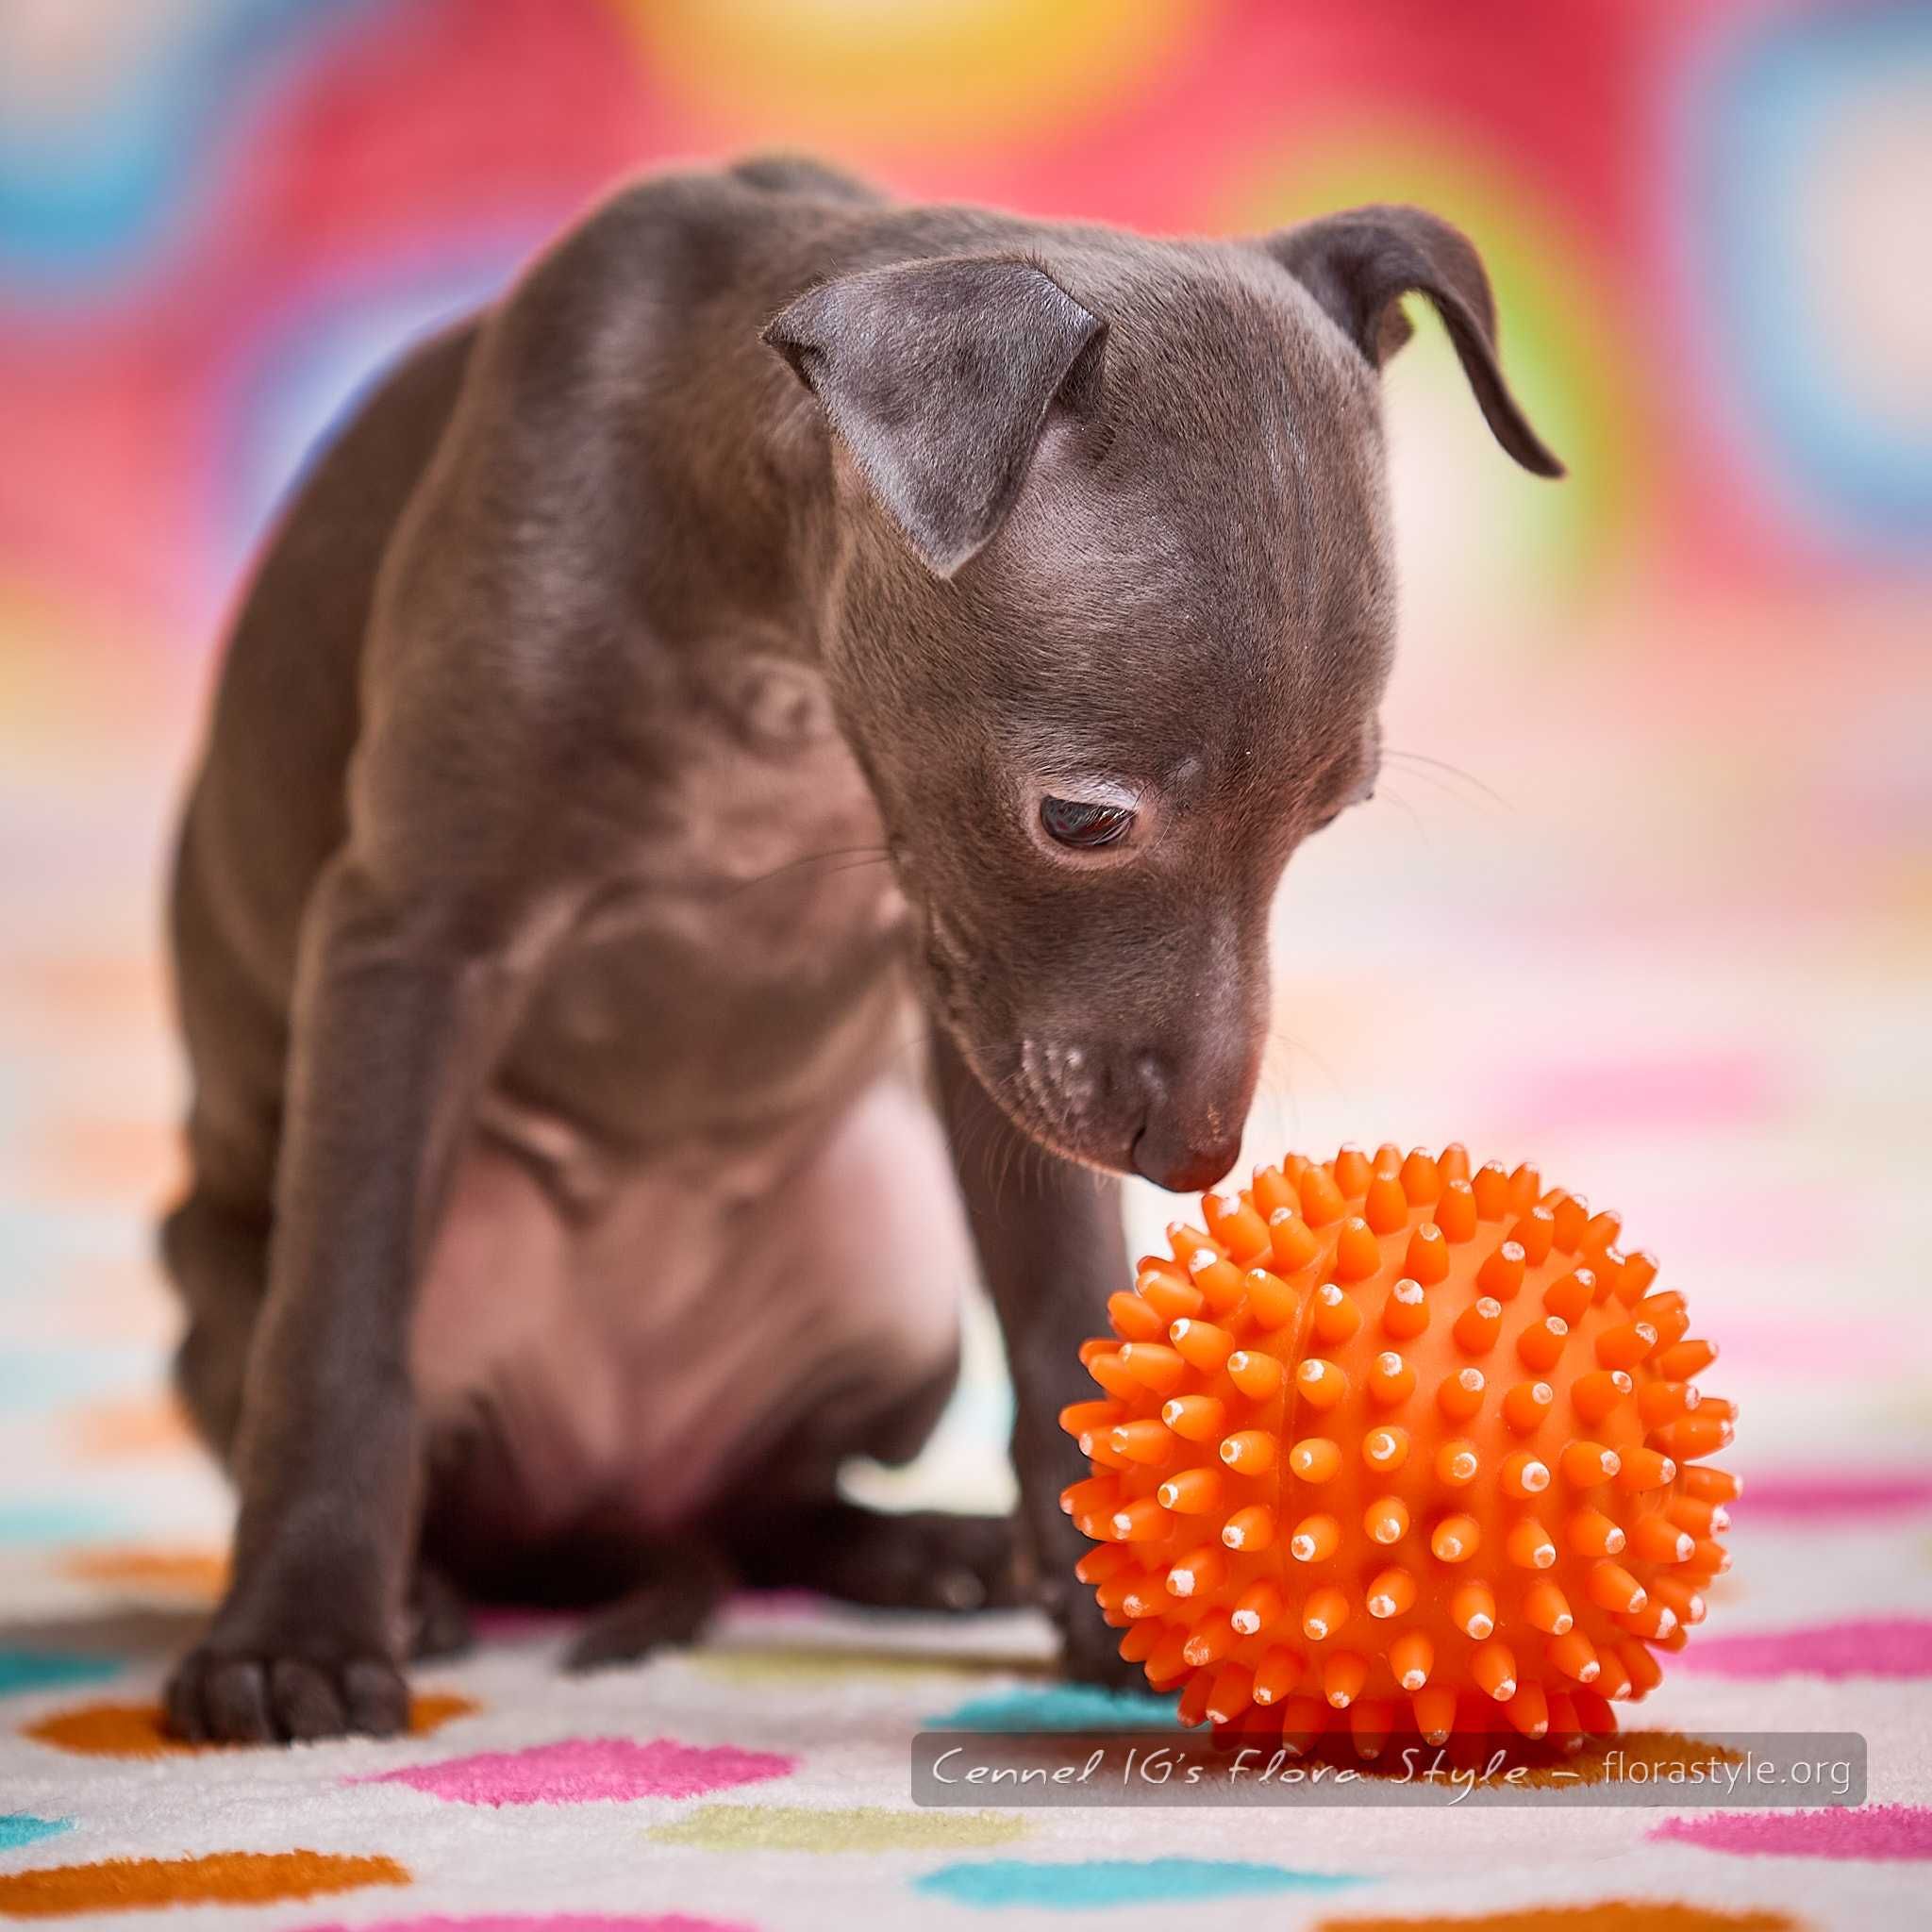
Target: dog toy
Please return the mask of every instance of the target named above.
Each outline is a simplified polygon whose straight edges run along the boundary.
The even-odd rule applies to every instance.
[[[1061,1496],[1080,1530],[1099,1542],[1077,1568],[1156,1690],[1178,1689],[1183,1722],[1281,1732],[1291,1744],[1343,1728],[1365,1757],[1410,1728],[1428,1741],[1499,1727],[1569,1745],[1617,1729],[1609,1700],[1641,1698],[1661,1680],[1657,1653],[1678,1650],[1706,1612],[1705,1588],[1729,1562],[1719,1541],[1739,1480],[1698,1461],[1732,1441],[1735,1407],[1692,1384],[1717,1351],[1688,1334],[1684,1296],[1656,1289],[1656,1261],[1620,1247],[1620,1220],[1542,1182],[1533,1166],[1472,1168],[1461,1146],[1402,1156],[1394,1146],[1258,1169],[1250,1188],[1203,1197],[1205,1227],[1172,1224],[1169,1254],[1141,1259],[1133,1291],[1110,1298],[1112,1336],[1085,1344],[1082,1357],[1103,1394],[1061,1413],[1093,1470]]]

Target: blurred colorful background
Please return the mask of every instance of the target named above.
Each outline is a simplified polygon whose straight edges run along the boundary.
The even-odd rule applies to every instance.
[[[1740,1564],[1724,1614],[1740,1631],[1876,1612],[1921,1631],[1913,1675],[1932,1668],[1932,1215],[1927,1214],[1932,971],[1932,7],[1761,0],[8,0],[0,8],[0,1607],[82,1619],[123,1598],[192,1609],[213,1586],[228,1503],[182,1436],[162,1390],[175,1319],[150,1262],[150,1217],[175,1183],[181,1085],[157,941],[164,852],[237,577],[306,457],[399,344],[499,291],[541,241],[627,172],[778,146],[820,151],[908,197],[975,199],[1169,231],[1250,231],[1364,199],[1413,199],[1465,226],[1491,266],[1512,380],[1572,476],[1555,488],[1522,476],[1491,444],[1441,335],[1426,322],[1386,380],[1405,615],[1382,795],[1296,858],[1277,912],[1278,1030],[1253,1147],[1457,1137],[1616,1205],[1726,1348],[1718,1383],[1742,1400]],[[933,1452],[909,1474],[864,1478],[881,1495],[997,1500],[1005,1408],[994,1342],[978,1324],[968,1380]]]

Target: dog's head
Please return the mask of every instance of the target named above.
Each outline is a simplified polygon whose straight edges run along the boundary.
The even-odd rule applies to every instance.
[[[1269,902],[1292,849],[1373,788],[1394,619],[1376,371],[1407,335],[1399,298],[1417,291],[1440,311],[1491,430],[1526,469],[1559,475],[1499,374],[1491,297],[1478,257],[1457,231],[1416,209],[1378,207],[1334,217],[1248,244],[1160,243],[1041,229],[1037,250],[923,259],[854,274],[808,290],[765,332],[823,407],[833,435],[843,535],[824,655],[842,726],[876,793],[908,897],[922,918],[936,1009],[991,1095],[1027,1133],[1067,1157],[1186,1191],[1213,1184],[1235,1159],[1265,1040]]]

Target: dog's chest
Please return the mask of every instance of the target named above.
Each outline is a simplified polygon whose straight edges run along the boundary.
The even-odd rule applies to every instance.
[[[623,1142],[733,1141],[830,1108],[870,1076],[879,1041],[902,1003],[906,909],[885,859],[883,829],[864,778],[832,724],[821,688],[810,675],[765,660],[683,719],[670,773],[657,787],[626,883],[599,899],[552,963],[511,1058],[511,1084]]]

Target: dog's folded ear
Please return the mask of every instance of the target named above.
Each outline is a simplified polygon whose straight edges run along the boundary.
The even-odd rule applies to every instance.
[[[1019,489],[1051,404],[1089,349],[1096,350],[1106,327],[1034,264],[1010,258],[944,258],[859,272],[809,288],[768,324],[762,334],[813,393],[871,488],[926,565],[941,577],[950,576],[997,532]]]
[[[1542,476],[1561,476],[1564,467],[1536,434],[1505,383],[1498,362],[1494,306],[1487,275],[1477,251],[1457,228],[1422,209],[1401,206],[1371,206],[1316,220],[1265,239],[1264,250],[1290,271],[1374,366],[1379,367],[1409,338],[1399,298],[1412,291],[1425,296],[1439,311],[1487,422],[1503,448],[1523,467]]]

